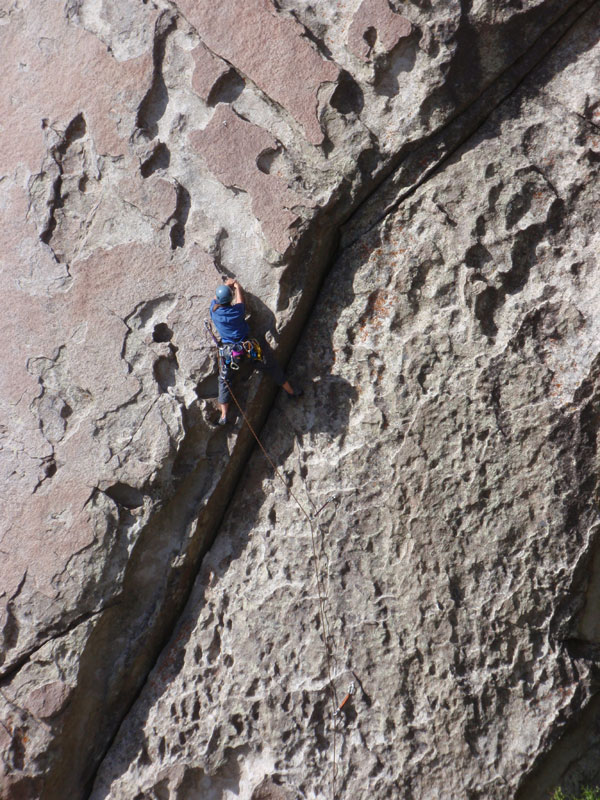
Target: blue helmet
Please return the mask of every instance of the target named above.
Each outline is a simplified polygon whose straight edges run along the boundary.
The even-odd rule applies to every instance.
[[[228,304],[231,302],[233,295],[229,285],[223,284],[218,286],[215,293],[215,296],[219,304],[224,305]]]

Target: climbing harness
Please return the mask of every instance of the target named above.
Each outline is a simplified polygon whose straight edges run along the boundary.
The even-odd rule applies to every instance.
[[[254,338],[250,338],[233,343],[225,343],[217,339],[209,323],[205,319],[205,327],[210,333],[218,349],[219,357],[219,368],[222,373],[228,368],[235,371],[239,369],[244,357],[246,357],[253,361],[258,361],[265,364],[265,359],[259,342]]]
[[[221,363],[224,367],[229,367],[236,371],[245,357],[249,358],[253,361],[259,361],[265,363],[260,345],[256,339],[249,339],[232,344],[222,342],[219,348],[219,352]]]
[[[233,400],[243,419],[266,459],[275,473],[306,518],[310,527],[315,574],[319,601],[319,614],[322,632],[322,637],[325,649],[327,672],[332,711],[333,755],[332,800],[336,798],[337,759],[336,754],[336,736],[337,732],[335,722],[336,717],[356,689],[352,683],[346,696],[340,705],[332,675],[331,663],[333,658],[330,647],[330,630],[325,609],[325,593],[320,572],[320,563],[316,545],[315,528],[316,517],[329,503],[335,500],[337,496],[330,498],[311,516],[286,481],[284,477],[267,452],[237,399],[227,378],[227,371],[221,373]],[[222,363],[221,354],[222,343],[217,339],[207,319],[204,326],[219,350],[219,367]],[[255,352],[259,354],[258,359],[263,355],[257,340],[248,339],[246,343],[253,343]],[[238,369],[234,366],[231,360],[231,369]]]

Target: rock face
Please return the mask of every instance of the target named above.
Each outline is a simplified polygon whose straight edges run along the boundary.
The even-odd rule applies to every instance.
[[[561,736],[583,708],[592,720],[598,646],[596,549],[600,343],[597,211],[600,154],[599,3],[407,4],[269,2],[11,3],[0,19],[12,86],[4,102],[0,191],[10,224],[2,252],[7,353],[2,374],[4,504],[0,577],[2,798],[167,798],[424,797],[507,798],[519,789],[539,798],[559,780],[593,779],[593,758],[566,769],[586,745]],[[301,403],[278,399],[262,434],[279,475],[256,453],[248,426],[214,429],[215,359],[201,323],[221,273],[236,274],[248,291],[253,330],[267,331],[284,359],[296,344],[291,374],[306,387]],[[254,378],[238,390],[253,427],[261,429],[274,391]],[[344,221],[338,252],[315,307],[314,302]]]
[[[178,630],[105,761],[92,798],[127,798],[134,789],[153,797],[227,796],[227,790],[249,799],[263,780],[272,781],[284,797],[510,797],[570,714],[589,699],[592,683],[584,647],[598,641],[591,623],[578,622],[587,584],[579,573],[593,551],[598,530],[596,446],[599,420],[598,235],[593,223],[598,202],[598,128],[588,110],[599,51],[587,33],[600,24],[597,8],[432,178],[339,256],[293,361],[309,388],[301,407],[280,402],[269,419],[264,443],[294,493],[290,495],[257,452],[203,567]],[[336,707],[352,681],[357,689],[332,723],[328,694],[329,674],[317,589],[322,591]],[[316,519],[310,526],[295,499]]]

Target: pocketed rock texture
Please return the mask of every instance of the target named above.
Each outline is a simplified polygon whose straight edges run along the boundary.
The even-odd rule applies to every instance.
[[[600,148],[598,76],[600,15],[596,6],[562,44],[432,178],[339,256],[293,358],[293,371],[303,379],[307,394],[298,405],[279,400],[264,429],[263,443],[290,488],[286,489],[259,451],[254,455],[202,569],[184,615],[100,771],[91,798],[328,798],[511,798],[544,752],[566,765],[558,737],[597,690],[598,574],[592,569],[599,527],[597,442],[600,423],[600,235],[597,230]],[[555,772],[553,778],[574,790],[579,779],[598,780],[598,758],[591,771]],[[524,796],[542,799],[551,790],[542,773]],[[329,673],[339,707],[352,683],[355,691],[332,719]],[[349,240],[362,223],[359,218],[345,232]],[[328,635],[324,644],[320,598]]]
[[[0,197],[8,225],[3,229],[2,528],[0,535],[0,797],[4,800],[72,798],[319,797],[508,797],[534,766],[544,781],[544,756],[593,695],[597,650],[595,545],[598,405],[598,168],[600,148],[597,2],[405,3],[203,2],[18,0],[0,11],[3,65],[11,76],[0,127]],[[253,330],[267,333],[285,360],[306,324],[344,221],[361,209],[340,233],[343,245],[292,362],[292,377],[307,389],[300,404],[279,401],[264,430],[265,444],[304,510],[256,455],[247,463],[254,441],[246,425],[215,430],[216,361],[201,322],[221,274],[236,275],[247,290]],[[253,426],[260,430],[275,393],[254,377],[238,389]],[[351,681],[357,688],[333,721]]]

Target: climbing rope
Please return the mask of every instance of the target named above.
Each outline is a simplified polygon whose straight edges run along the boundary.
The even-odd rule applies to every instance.
[[[269,455],[239,402],[228,380],[223,373],[223,379],[234,402],[244,421],[269,464],[308,522],[310,529],[314,564],[319,603],[319,612],[326,657],[326,662],[330,697],[332,709],[333,751],[332,800],[336,798],[337,761],[336,752],[336,720],[349,697],[350,692],[339,705],[338,698],[332,675],[331,663],[333,658],[330,647],[330,640],[329,625],[325,609],[325,595],[320,574],[320,562],[317,549],[314,526],[316,517],[333,498],[327,501],[311,516],[286,481],[280,470]],[[220,345],[209,323],[205,320],[205,327],[218,348]],[[220,356],[219,361],[219,371],[221,372]],[[304,483],[309,498],[307,487]]]

